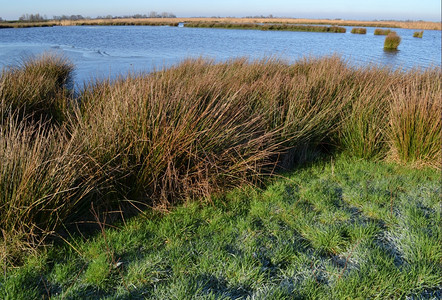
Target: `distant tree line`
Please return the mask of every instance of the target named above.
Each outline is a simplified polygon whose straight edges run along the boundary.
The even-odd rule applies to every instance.
[[[38,14],[23,14],[20,18],[19,16],[19,21],[36,22],[40,22],[48,20],[46,16],[43,16],[37,13]]]
[[[150,18],[176,18],[176,15],[172,13],[168,12],[164,12],[158,13],[154,11],[153,11],[146,14],[135,14],[130,16],[116,17],[112,17],[115,18],[133,18],[137,19]],[[106,17],[107,18],[110,16]],[[99,16],[98,18],[100,18]]]
[[[163,12],[159,13],[153,11],[146,14],[136,14],[129,16],[114,16],[110,15],[104,16],[99,16],[95,19],[111,19],[132,18],[140,19],[145,18],[176,18],[175,14],[167,12]],[[19,21],[28,22],[39,22],[48,20],[46,16],[43,16],[37,13],[38,14],[23,14],[19,19]],[[63,15],[59,16],[53,16],[53,20],[61,21],[64,20],[79,20],[92,19],[89,17],[84,17],[81,15]],[[0,17],[0,23],[2,20]]]
[[[261,18],[273,18],[275,17],[271,14],[270,14],[266,16],[262,15],[252,16],[247,16],[244,18],[254,18],[252,19]]]
[[[53,19],[58,21],[65,20],[82,20],[87,19],[81,15],[73,15],[69,16],[67,15],[63,15],[61,16],[53,16]]]

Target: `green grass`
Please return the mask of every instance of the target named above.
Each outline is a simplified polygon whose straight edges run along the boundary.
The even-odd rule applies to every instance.
[[[341,156],[328,162],[318,162],[286,175],[262,190],[244,188],[211,198],[208,203],[190,202],[175,208],[168,214],[148,212],[114,228],[108,228],[86,239],[80,236],[68,238],[70,245],[62,242],[46,248],[37,256],[29,256],[22,267],[9,270],[0,280],[0,299],[28,299],[46,297],[57,299],[97,298],[108,299],[230,299],[234,298],[283,299],[304,298],[321,299],[398,298],[440,295],[442,252],[440,248],[441,238],[440,173],[432,169],[417,170],[386,163],[378,163]]]
[[[213,28],[236,29],[244,29],[261,30],[284,31],[290,31],[313,32],[323,32],[342,33],[346,33],[346,28],[337,26],[321,26],[303,25],[281,24],[276,24],[270,25],[266,24],[262,25],[253,23],[246,24],[236,23],[230,23],[208,22],[189,22],[184,24],[184,27],[197,28]]]

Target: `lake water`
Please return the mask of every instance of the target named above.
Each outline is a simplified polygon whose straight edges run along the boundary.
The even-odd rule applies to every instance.
[[[215,29],[198,28],[135,26],[74,26],[68,27],[0,29],[0,68],[16,64],[25,57],[49,51],[59,53],[70,59],[76,65],[75,82],[80,83],[91,78],[113,77],[132,71],[148,71],[178,63],[184,59],[191,57],[206,57],[221,61],[237,57],[261,58],[268,56],[275,56],[293,61],[306,56],[313,56],[317,57],[335,54],[339,54],[353,65],[378,64],[407,69],[417,67],[441,66],[441,31],[425,31],[422,39],[412,37],[414,30],[394,29],[401,37],[402,41],[397,52],[387,52],[383,50],[384,36],[374,36],[374,28],[367,28],[367,35],[350,34],[351,27],[347,27],[347,34],[337,33],[295,32],[247,30]]]

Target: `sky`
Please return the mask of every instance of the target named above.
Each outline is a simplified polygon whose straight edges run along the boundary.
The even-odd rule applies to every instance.
[[[238,17],[262,15],[267,16],[271,14],[278,17],[309,18],[316,18],[372,20],[418,20],[441,21],[441,0],[435,0],[211,0],[169,0],[153,1],[131,0],[77,0],[73,1],[59,0],[0,0],[0,17],[6,20],[18,19],[22,14],[41,14],[51,18],[55,15],[78,15],[94,17],[107,15],[120,16],[138,14],[147,14],[153,11],[174,13],[177,17],[216,16],[224,17],[229,16]]]

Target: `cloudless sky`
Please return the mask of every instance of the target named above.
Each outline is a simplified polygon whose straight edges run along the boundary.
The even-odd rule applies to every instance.
[[[418,20],[441,21],[441,0],[211,0],[169,0],[153,1],[131,0],[10,0],[0,0],[0,17],[8,20],[17,19],[23,14],[41,14],[51,18],[55,15],[80,15],[93,17],[109,15],[118,16],[138,14],[147,14],[152,11],[173,13],[179,17],[206,16],[231,16],[240,17],[245,16],[270,15],[282,17],[307,18],[333,18],[368,20],[383,19],[408,20]]]

